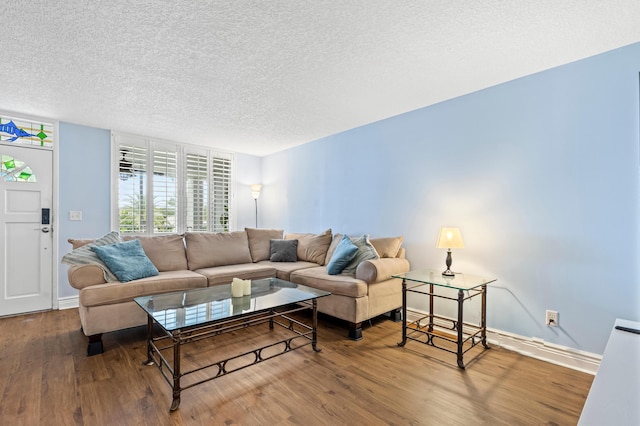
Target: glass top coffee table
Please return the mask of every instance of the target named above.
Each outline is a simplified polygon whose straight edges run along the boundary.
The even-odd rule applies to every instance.
[[[156,364],[173,390],[173,399],[170,410],[175,411],[180,405],[181,391],[311,344],[314,351],[319,352],[317,345],[317,299],[332,294],[328,292],[274,278],[252,280],[251,295],[232,298],[230,284],[134,298],[136,302],[148,315],[147,336],[147,365]],[[197,355],[190,352],[188,366],[182,366],[181,352],[184,345],[232,332],[239,332],[243,329],[267,324],[275,340],[260,346],[244,352],[232,354],[221,350],[222,358],[214,362],[196,363],[191,360]],[[312,308],[312,326],[290,316],[290,314]],[[211,356],[211,348],[205,348],[200,344],[196,352],[208,351]],[[274,325],[282,326],[283,333],[273,333]],[[181,379],[185,379],[189,382],[185,385]],[[237,342],[235,346],[243,345]]]

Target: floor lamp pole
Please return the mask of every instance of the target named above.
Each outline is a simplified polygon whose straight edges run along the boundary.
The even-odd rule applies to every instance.
[[[250,184],[251,192],[251,193],[254,199],[255,205],[255,227],[258,228],[258,208],[257,201],[259,197],[260,193],[260,191],[263,185],[261,184],[252,184],[251,186]]]
[[[257,202],[257,198],[254,198],[255,206],[255,223],[256,223],[255,227],[258,228],[258,211]]]

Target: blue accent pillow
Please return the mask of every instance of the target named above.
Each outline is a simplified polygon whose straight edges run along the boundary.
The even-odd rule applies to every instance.
[[[159,271],[146,255],[138,238],[125,242],[100,246],[93,246],[91,248],[121,282],[128,282],[136,279],[159,275]]]
[[[344,235],[335,250],[327,266],[327,273],[330,275],[339,275],[343,270],[352,260],[357,255],[358,247],[345,235]]]

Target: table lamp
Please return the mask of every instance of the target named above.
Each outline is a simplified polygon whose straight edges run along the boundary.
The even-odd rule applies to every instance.
[[[437,242],[437,248],[447,248],[446,266],[446,270],[441,274],[446,277],[452,277],[456,275],[450,269],[452,263],[451,248],[464,248],[464,245],[459,228],[449,227],[442,227]]]

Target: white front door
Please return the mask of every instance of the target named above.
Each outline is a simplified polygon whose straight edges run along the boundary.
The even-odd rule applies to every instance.
[[[0,292],[0,316],[48,309],[52,308],[52,268],[53,262],[52,213],[52,181],[53,153],[49,150],[0,144]]]

